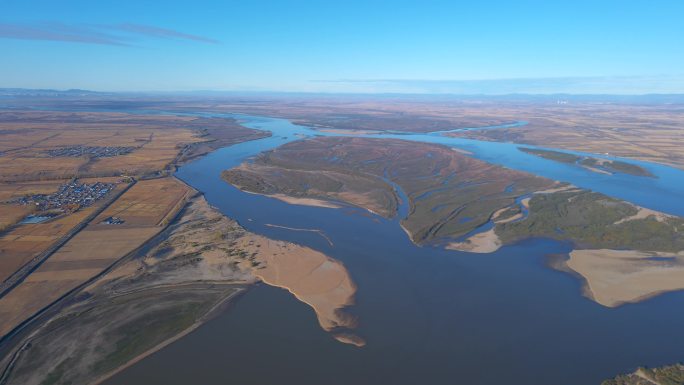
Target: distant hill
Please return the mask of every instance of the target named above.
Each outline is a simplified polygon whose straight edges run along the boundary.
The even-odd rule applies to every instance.
[[[481,94],[451,94],[443,93],[437,94],[417,93],[329,93],[246,91],[216,91],[212,90],[176,91],[114,92],[104,92],[79,89],[58,90],[48,89],[0,88],[0,97],[41,97],[45,98],[76,97],[152,97],[159,98],[180,97],[201,98],[206,97],[214,99],[241,97],[267,97],[276,99],[287,98],[305,99],[310,98],[329,98],[327,97],[358,99],[399,99],[433,101],[494,102],[561,104],[584,103],[650,104],[684,104],[684,94],[653,94],[631,95],[593,94],[503,94],[499,95]]]
[[[54,97],[71,96],[69,97],[78,96],[94,96],[115,95],[112,93],[98,92],[94,91],[78,89],[61,90],[47,89],[35,89],[13,88],[0,88],[0,96],[21,97],[21,96],[38,97]]]

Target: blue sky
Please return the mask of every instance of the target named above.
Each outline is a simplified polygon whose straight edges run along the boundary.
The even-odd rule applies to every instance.
[[[253,0],[231,1],[62,1],[0,0],[0,87],[55,88],[79,88],[116,91],[233,90],[264,91],[486,93],[528,92],[533,93],[684,93],[684,0],[626,1],[599,0],[589,1],[372,1],[269,1]]]

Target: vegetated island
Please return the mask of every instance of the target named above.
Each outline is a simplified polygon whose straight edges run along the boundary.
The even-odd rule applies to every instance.
[[[417,143],[393,139],[380,139],[325,137],[290,143],[260,155],[253,160],[223,173],[224,179],[243,190],[276,197],[289,196],[291,201],[306,204],[305,199],[350,204],[366,209],[387,218],[395,216],[400,202],[398,191],[393,186],[394,182],[407,195],[410,207],[406,218],[400,218],[401,224],[415,243],[420,244],[450,240],[462,236],[488,222],[494,212],[515,204],[516,197],[556,185],[553,181],[486,163],[464,155],[445,146]]]
[[[558,162],[570,164],[575,164],[594,172],[611,174],[618,173],[622,173],[636,176],[655,177],[651,172],[640,166],[634,164],[616,160],[612,160],[576,155],[559,151],[539,149],[524,147],[517,147],[520,151]]]
[[[654,368],[647,368],[643,367],[639,368],[633,373],[619,375],[611,379],[606,380],[601,383],[601,385],[684,385],[684,365],[677,363],[679,364],[670,365]]]
[[[267,195],[288,196],[303,203],[305,199],[340,202],[359,206],[386,217],[396,216],[399,199],[393,185],[403,190],[409,201],[408,215],[399,222],[415,244],[441,245],[452,250],[485,253],[494,252],[503,245],[535,237],[543,237],[572,242],[575,248],[560,267],[577,273],[584,278],[584,295],[605,306],[616,306],[628,302],[635,302],[663,292],[684,289],[684,219],[644,208],[594,192],[486,163],[440,145],[417,143],[392,139],[346,138],[327,137],[294,142],[262,154],[251,161],[223,173],[224,180],[246,191]]]

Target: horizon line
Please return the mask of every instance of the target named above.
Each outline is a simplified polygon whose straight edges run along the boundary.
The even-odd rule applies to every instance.
[[[478,93],[436,92],[419,92],[345,91],[308,91],[264,90],[221,89],[217,90],[207,89],[171,90],[118,90],[71,88],[37,88],[15,87],[0,87],[0,93],[13,91],[18,92],[88,93],[97,94],[145,94],[174,95],[206,93],[211,94],[276,94],[321,95],[361,95],[394,96],[446,96],[479,97],[524,96],[610,96],[621,97],[654,96],[684,96],[684,90],[680,92],[654,92],[632,93],[588,92],[513,92],[491,93],[484,92]]]

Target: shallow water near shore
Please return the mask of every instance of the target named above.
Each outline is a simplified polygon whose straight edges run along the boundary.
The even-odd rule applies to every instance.
[[[232,115],[249,127],[273,131],[274,136],[221,149],[180,168],[176,176],[206,194],[207,201],[251,231],[273,238],[310,246],[344,263],[358,287],[355,305],[348,310],[359,318],[358,334],[369,343],[362,349],[339,343],[320,328],[312,310],[283,290],[260,284],[239,299],[232,308],[189,335],[111,378],[106,384],[274,384],[286,383],[309,384],[418,384],[591,384],[641,365],[652,366],[680,361],[683,357],[681,325],[684,321],[684,292],[667,294],[640,303],[609,310],[581,296],[581,283],[573,276],[547,268],[545,255],[568,253],[570,245],[543,239],[531,239],[490,254],[471,254],[412,245],[396,219],[386,220],[356,208],[335,209],[292,205],[262,196],[244,193],[222,181],[219,173],[260,152],[316,132],[281,119]],[[598,174],[524,154],[511,144],[482,142],[425,134],[405,135],[372,135],[453,145],[473,152],[477,158],[600,191],[657,210],[683,215],[684,172],[664,166],[646,165],[659,179]],[[321,230],[333,243],[315,233],[290,230],[270,225]]]

